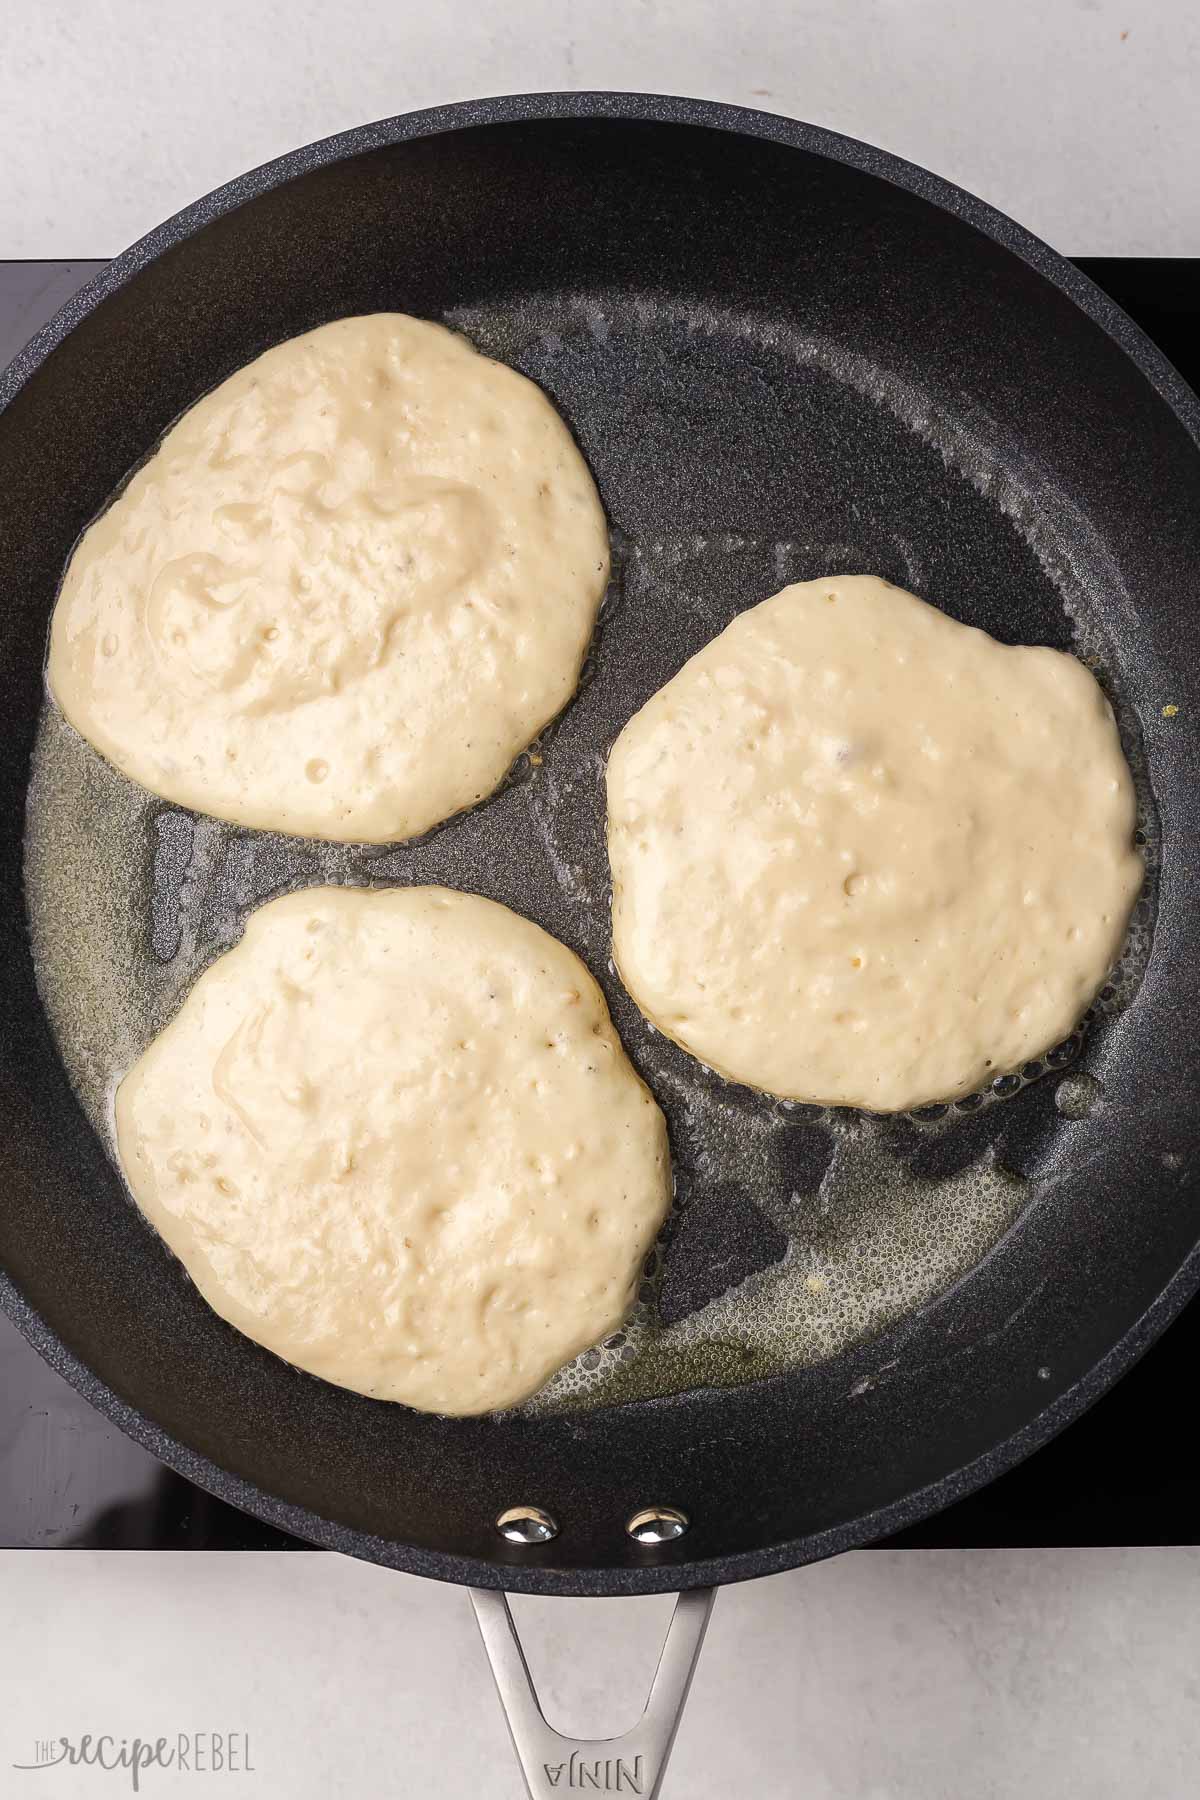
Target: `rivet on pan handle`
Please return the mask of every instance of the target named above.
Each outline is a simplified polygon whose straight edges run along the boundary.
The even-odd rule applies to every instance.
[[[644,1711],[636,1726],[620,1737],[591,1740],[574,1739],[555,1730],[544,1718],[505,1593],[471,1588],[472,1603],[531,1800],[550,1800],[578,1790],[639,1796],[651,1800],[658,1796],[715,1599],[715,1589],[695,1589],[679,1595]]]

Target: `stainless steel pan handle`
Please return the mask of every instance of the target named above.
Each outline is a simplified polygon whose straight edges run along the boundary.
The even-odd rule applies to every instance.
[[[651,1800],[658,1796],[715,1599],[714,1589],[696,1589],[679,1595],[642,1717],[626,1734],[609,1739],[577,1740],[555,1730],[544,1718],[505,1593],[471,1588],[472,1603],[531,1800],[549,1800],[579,1791],[635,1795]]]

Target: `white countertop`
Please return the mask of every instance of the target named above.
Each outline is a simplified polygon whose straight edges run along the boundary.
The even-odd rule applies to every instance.
[[[1189,1800],[1197,1791],[1200,1715],[1197,1663],[1200,1550],[1028,1552],[871,1551],[720,1593],[665,1785],[665,1800]],[[141,1777],[144,1800],[428,1800],[520,1800],[522,1785],[465,1593],[319,1553],[76,1552],[0,1552],[6,1630],[0,1640],[0,1792],[9,1800],[125,1800],[128,1776],[81,1766],[10,1772],[11,1763],[34,1761],[37,1740],[107,1733],[117,1739],[219,1733],[248,1739],[250,1770],[217,1777],[152,1769]],[[563,1729],[600,1736],[624,1729],[640,1711],[672,1600],[523,1601],[513,1603],[549,1718]]]
[[[203,191],[293,146],[365,120],[453,98],[543,88],[613,87],[700,94],[800,116],[876,142],[955,179],[1073,254],[1200,254],[1200,10],[1188,0],[869,0],[787,0],[527,1],[520,7],[295,1],[190,0],[25,1],[7,9],[0,69],[0,257],[106,257]],[[873,1552],[721,1594],[667,1783],[667,1800],[783,1800],[1180,1800],[1196,1791],[1200,1736],[1200,1550]],[[519,1778],[465,1595],[327,1555],[0,1552],[6,1631],[0,1639],[0,1794],[46,1800],[95,1800],[129,1791],[127,1776],[80,1767],[17,1772],[43,1738],[229,1732],[248,1736],[251,1770],[236,1774],[146,1773],[141,1790],[154,1798],[219,1792],[293,1800],[520,1795]],[[523,1602],[517,1610],[552,1720],[578,1732],[615,1732],[639,1709],[671,1602]]]
[[[521,0],[521,5],[452,0],[417,6],[398,0],[160,0],[15,0],[6,8],[0,69],[0,257],[108,257],[196,196],[290,148],[370,119],[459,98],[540,89],[621,88],[701,95],[793,115],[866,139],[946,175],[1003,208],[1067,254],[1200,254],[1200,10],[1192,0],[768,0]]]

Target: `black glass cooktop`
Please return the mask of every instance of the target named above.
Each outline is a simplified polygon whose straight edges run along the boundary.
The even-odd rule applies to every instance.
[[[1200,1476],[1192,1443],[1192,1377],[1200,1356],[1200,1300],[1196,1301],[1112,1392],[1052,1443],[987,1489],[888,1542],[895,1546],[964,1547],[979,1546],[1158,1545],[1200,1543]],[[286,1549],[306,1547],[191,1486],[119,1433],[46,1366],[7,1320],[0,1316],[0,1547],[90,1547],[132,1549]],[[1200,258],[1184,260],[1087,259],[1079,265],[1143,326],[1193,385],[1200,388]],[[0,263],[0,368],[101,263]]]

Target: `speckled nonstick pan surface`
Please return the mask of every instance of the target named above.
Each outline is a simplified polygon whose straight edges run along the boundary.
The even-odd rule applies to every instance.
[[[953,1500],[1040,1444],[1115,1379],[1200,1284],[1196,1017],[1197,573],[1200,568],[1200,405],[1144,336],[1068,264],[981,203],[877,151],[792,122],[681,100],[576,94],[490,101],[384,122],[297,153],[203,200],[121,257],[38,336],[0,386],[0,592],[3,596],[0,1023],[1,1299],[35,1344],[101,1409],[195,1482],[293,1532],[380,1562],[449,1580],[557,1593],[640,1592],[758,1576],[866,1541]],[[1003,639],[1075,647],[1106,680],[1139,782],[1149,881],[1121,967],[1080,1036],[999,1092],[923,1116],[889,1120],[784,1107],[718,1079],[648,1030],[609,968],[602,770],[607,747],[630,713],[736,612],[793,579],[858,569],[883,574]],[[541,1402],[503,1417],[447,1421],[359,1398],[290,1369],[216,1319],[132,1207],[103,1147],[103,1093],[121,1059],[169,1014],[197,970],[235,937],[247,908],[291,883],[444,881],[496,897],[537,919],[587,959],[670,1122],[679,1198],[631,1332],[558,1380]],[[57,583],[75,537],[184,407],[267,345],[333,317],[385,307],[449,321],[544,385],[570,422],[597,479],[614,534],[615,576],[581,693],[494,799],[418,843],[390,850],[319,847],[200,821],[128,787],[43,709],[43,642]],[[535,1550],[505,1545],[492,1520],[516,1502],[553,1511],[561,1535]],[[625,1535],[628,1515],[653,1503],[683,1507],[693,1523],[677,1543],[647,1549]]]

